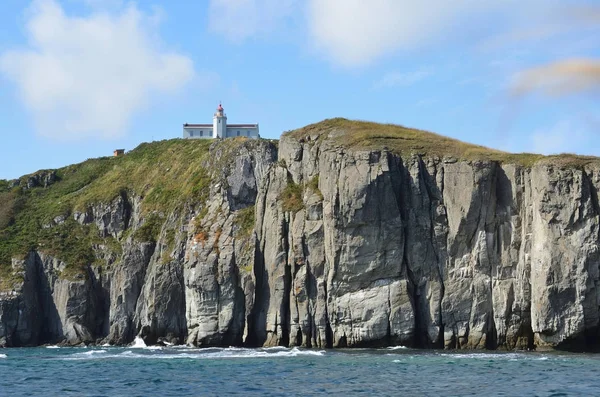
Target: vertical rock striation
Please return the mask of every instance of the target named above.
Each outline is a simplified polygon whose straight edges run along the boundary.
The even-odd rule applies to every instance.
[[[385,148],[353,148],[340,144],[338,131],[303,136],[283,135],[278,148],[266,141],[229,147],[222,142],[211,146],[211,181],[203,201],[191,202],[162,215],[158,235],[151,241],[139,241],[134,236],[152,217],[142,210],[144,198],[133,192],[123,193],[108,204],[100,203],[72,216],[81,225],[95,225],[100,235],[120,241],[120,255],[111,255],[101,246],[94,247],[97,261],[84,266],[84,272],[73,280],[60,275],[65,264],[59,259],[35,250],[23,261],[13,260],[14,273],[20,275],[14,289],[0,295],[0,343],[9,347],[44,343],[129,343],[138,335],[150,343],[186,343],[198,346],[269,346],[344,347],[402,345],[456,349],[517,349],[539,347],[590,348],[599,342],[600,300],[599,206],[600,166],[561,166],[544,160],[531,165],[486,160],[460,160],[448,156],[402,155]]]

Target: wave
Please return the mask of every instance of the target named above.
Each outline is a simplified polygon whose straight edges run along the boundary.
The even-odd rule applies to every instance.
[[[401,350],[408,349],[408,347],[404,346],[392,346],[385,348],[388,350]]]
[[[136,336],[133,342],[130,346],[132,348],[146,348],[147,346],[142,338],[138,336]]]
[[[232,347],[226,348],[189,348],[185,350],[159,347],[159,349],[151,347],[142,349],[128,350],[116,353],[118,348],[111,349],[110,354],[105,354],[108,350],[94,350],[83,353],[75,353],[64,359],[67,360],[104,359],[151,359],[155,360],[168,359],[189,359],[191,360],[220,359],[270,358],[279,357],[323,356],[327,353],[323,350],[318,350],[300,349],[296,347],[290,349],[281,347],[256,349]]]
[[[60,347],[61,346],[54,345],[50,345],[45,347],[48,349],[59,349]]]
[[[0,359],[8,358],[9,357],[5,354],[0,354]]]
[[[506,353],[502,352],[494,353],[489,353],[475,352],[473,353],[440,353],[439,356],[454,359],[463,359],[488,360],[505,360],[509,361],[522,360],[547,360],[550,358],[547,356],[541,356],[537,354],[525,353]]]
[[[296,347],[290,349],[281,347],[273,348],[265,348],[255,349],[232,347],[227,348],[190,349],[181,353],[173,354],[165,353],[153,357],[168,359],[186,358],[191,359],[217,359],[240,358],[259,358],[282,357],[315,356],[323,356],[326,352],[323,350],[316,350],[300,349]]]
[[[71,356],[72,357],[80,357],[84,358],[93,356],[100,355],[108,352],[106,351],[108,350],[104,350],[100,349],[102,350],[92,350],[84,352],[73,353]]]

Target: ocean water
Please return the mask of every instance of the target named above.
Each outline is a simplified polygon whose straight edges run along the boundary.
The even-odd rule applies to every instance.
[[[520,352],[458,352],[415,350],[403,348],[336,350],[318,350],[291,348],[273,348],[257,349],[235,348],[144,347],[142,342],[135,347],[113,347],[69,348],[59,347],[21,348],[0,350],[0,396],[231,396],[277,395],[286,396],[329,395],[420,396],[600,396],[600,355],[580,354]]]

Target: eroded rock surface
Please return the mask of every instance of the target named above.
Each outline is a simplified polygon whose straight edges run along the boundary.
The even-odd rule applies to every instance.
[[[214,147],[215,170],[206,202],[193,203],[164,215],[157,241],[138,242],[131,236],[149,219],[140,210],[141,197],[131,192],[72,215],[80,224],[96,226],[101,236],[117,239],[123,248],[119,257],[103,254],[102,247],[96,247],[98,261],[86,265],[85,277],[78,279],[61,278],[62,260],[36,252],[12,265],[23,277],[18,287],[0,295],[0,343],[9,347],[45,343],[101,343],[128,344],[138,335],[150,343],[186,343],[199,346],[227,346],[231,345],[333,347],[404,345],[446,348],[490,348],[577,347],[590,348],[599,341],[600,299],[599,206],[600,170],[590,166],[580,168],[539,163],[530,167],[487,161],[460,161],[448,158],[397,155],[385,150],[348,150],[337,145],[335,140],[317,135],[298,140],[284,135],[277,148],[269,142],[243,146],[232,154]],[[282,194],[295,185],[299,204],[288,209]]]

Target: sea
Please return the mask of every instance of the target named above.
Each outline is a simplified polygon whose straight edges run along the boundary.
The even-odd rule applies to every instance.
[[[0,350],[0,396],[311,396],[315,395],[372,396],[600,396],[600,355],[550,352],[477,352],[420,350],[401,347],[374,349],[355,349],[327,350],[292,348],[194,348],[183,346],[147,347],[140,341],[129,347],[59,347],[17,348]]]

